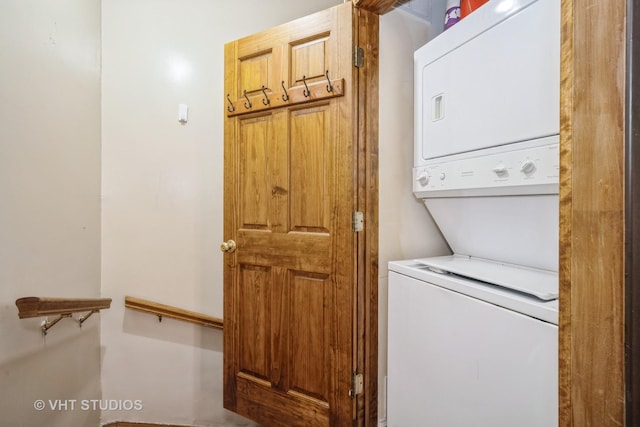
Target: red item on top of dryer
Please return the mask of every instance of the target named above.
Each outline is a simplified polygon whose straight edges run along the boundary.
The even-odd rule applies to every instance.
[[[460,0],[460,19],[462,19],[487,2],[489,0]]]

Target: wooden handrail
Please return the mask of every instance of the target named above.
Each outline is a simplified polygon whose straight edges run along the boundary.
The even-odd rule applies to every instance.
[[[125,296],[125,307],[155,315],[160,318],[167,317],[176,319],[208,327],[219,329],[223,330],[223,321],[222,319],[195,312],[182,309],[176,307],[158,303],[147,300],[129,296]]]
[[[111,298],[51,298],[29,297],[16,299],[16,305],[19,311],[19,319],[53,315],[69,315],[76,312],[95,312],[104,309],[110,308]]]

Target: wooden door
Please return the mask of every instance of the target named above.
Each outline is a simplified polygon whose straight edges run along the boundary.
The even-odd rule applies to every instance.
[[[230,244],[225,244],[224,287],[224,407],[267,426],[347,426],[362,415],[375,397],[370,350],[376,348],[375,333],[370,332],[375,321],[375,292],[371,283],[364,283],[363,264],[371,260],[375,245],[368,245],[352,225],[354,211],[377,194],[376,187],[359,168],[371,150],[363,149],[365,129],[358,104],[362,96],[362,70],[354,66],[354,31],[360,21],[350,2],[225,45],[225,78],[224,233]],[[367,370],[367,403],[352,390],[353,375]],[[377,15],[369,26],[377,32]],[[370,234],[378,224],[368,224]],[[368,59],[377,65],[374,54]],[[369,99],[377,101],[377,93]]]

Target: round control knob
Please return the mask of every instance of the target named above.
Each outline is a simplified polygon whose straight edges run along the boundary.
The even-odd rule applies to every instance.
[[[536,167],[535,162],[531,160],[528,160],[524,161],[521,167],[521,171],[526,174],[529,174],[535,171]]]
[[[500,163],[493,168],[493,171],[496,175],[501,176],[507,173],[507,168],[504,164]]]
[[[423,172],[419,174],[416,179],[416,182],[419,182],[422,186],[426,186],[428,184],[430,177],[428,173],[427,172]]]
[[[440,180],[444,180],[446,177],[446,175],[443,171],[439,176]]]

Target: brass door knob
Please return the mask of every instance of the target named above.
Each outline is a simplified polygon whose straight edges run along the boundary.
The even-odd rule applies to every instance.
[[[223,242],[220,246],[221,251],[227,253],[225,252],[231,253],[235,251],[237,247],[235,241],[233,240],[228,240],[227,242]]]

